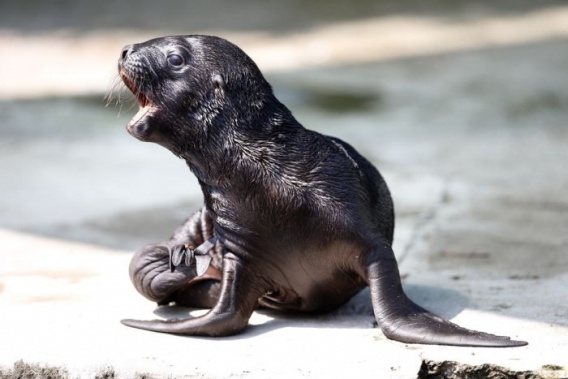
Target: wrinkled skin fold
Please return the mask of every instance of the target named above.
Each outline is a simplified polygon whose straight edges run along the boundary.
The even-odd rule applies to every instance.
[[[160,144],[185,161],[200,182],[205,205],[186,220],[168,241],[145,246],[132,257],[130,275],[135,288],[143,295],[156,303],[210,308],[204,316],[175,320],[123,320],[124,325],[147,330],[181,335],[226,336],[244,331],[254,309],[260,306],[284,311],[317,312],[328,311],[338,307],[363,288],[369,286],[375,317],[382,331],[389,339],[409,343],[497,347],[522,346],[525,342],[465,329],[435,315],[412,302],[404,293],[392,247],[394,224],[393,203],[388,189],[377,169],[346,142],[305,129],[275,97],[271,88],[252,60],[236,46],[222,39],[209,36],[170,36],[124,47],[119,62],[119,75],[137,99],[141,109],[127,126],[128,133],[141,140]],[[210,252],[211,263],[204,275],[198,275],[194,265],[170,268],[170,250],[183,245],[192,250],[212,237],[217,243]]]

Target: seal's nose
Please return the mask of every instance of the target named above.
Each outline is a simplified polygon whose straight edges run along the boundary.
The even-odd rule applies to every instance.
[[[134,45],[127,45],[122,49],[121,58],[122,60],[126,59],[131,52],[132,52]]]

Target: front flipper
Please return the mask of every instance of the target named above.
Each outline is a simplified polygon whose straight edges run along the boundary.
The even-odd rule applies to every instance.
[[[366,280],[369,285],[375,317],[381,329],[387,338],[406,343],[491,347],[511,347],[527,345],[527,342],[511,340],[510,338],[466,329],[450,322],[418,306],[407,297],[402,288],[397,263],[391,247],[385,244],[380,244],[370,255],[364,265]]]
[[[123,324],[131,327],[158,332],[174,334],[204,336],[224,336],[236,334],[243,330],[247,325],[250,317],[257,304],[258,298],[265,292],[261,287],[256,285],[259,281],[249,269],[234,255],[227,253],[223,259],[223,271],[220,295],[216,305],[205,315],[193,318],[172,320],[153,320],[149,321],[131,320],[121,320]]]

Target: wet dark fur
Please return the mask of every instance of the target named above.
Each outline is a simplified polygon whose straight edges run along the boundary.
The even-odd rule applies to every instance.
[[[305,129],[279,101],[253,61],[237,47],[220,38],[205,36],[172,36],[125,47],[119,62],[119,72],[125,83],[136,96],[141,107],[150,105],[150,111],[127,126],[130,133],[141,140],[160,143],[185,161],[198,179],[203,192],[205,206],[178,229],[170,241],[145,247],[134,255],[130,269],[131,279],[140,293],[161,304],[173,301],[185,305],[212,308],[206,315],[182,320],[154,321],[123,320],[126,325],[143,329],[176,334],[221,336],[237,333],[245,328],[254,309],[259,305],[282,310],[307,311],[327,311],[339,306],[368,284],[377,322],[387,337],[401,342],[477,346],[518,346],[526,343],[462,328],[428,312],[410,301],[403,292],[395,258],[391,248],[394,224],[393,204],[387,186],[376,169],[345,142]],[[168,268],[168,249],[183,243],[195,247],[212,236],[218,238],[216,249],[210,253],[215,258],[206,276],[198,277],[194,267],[179,267],[172,274]]]

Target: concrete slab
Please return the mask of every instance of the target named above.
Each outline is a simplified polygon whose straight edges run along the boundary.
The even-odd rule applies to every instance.
[[[419,274],[416,283],[405,286],[412,298],[465,326],[509,335],[531,341],[528,347],[503,350],[406,345],[387,340],[373,325],[372,309],[366,290],[337,312],[322,316],[290,316],[269,312],[256,312],[246,333],[231,338],[185,338],[145,332],[124,327],[117,321],[124,317],[186,316],[190,310],[180,308],[173,311],[158,309],[135,293],[126,274],[129,255],[123,252],[11,232],[0,231],[4,251],[0,268],[2,283],[0,330],[2,336],[0,364],[7,368],[19,360],[63,368],[72,377],[93,378],[111,372],[118,378],[148,377],[155,378],[292,377],[346,377],[356,372],[359,377],[415,378],[423,360],[452,361],[473,365],[494,364],[516,371],[539,371],[548,377],[566,377],[567,328],[561,324],[543,321],[540,314],[529,312],[536,320],[502,315],[503,308],[492,309],[487,304],[506,302],[511,307],[520,307],[526,302],[541,312],[549,307],[547,297],[554,293],[565,299],[562,286],[565,276],[552,281],[532,280],[535,284],[529,290],[504,284],[507,280],[493,281],[476,279],[474,287],[468,279],[461,288],[448,287],[448,280],[426,280]],[[503,285],[497,296],[483,300],[489,286]],[[475,298],[476,304],[468,304],[468,297]],[[565,310],[555,308],[559,315]]]
[[[394,195],[398,219],[395,244],[408,294],[422,305],[465,326],[529,341],[528,347],[501,350],[404,345],[387,339],[374,327],[369,298],[365,290],[339,310],[328,315],[304,317],[256,311],[249,329],[242,335],[220,339],[175,337],[129,329],[117,322],[123,317],[149,318],[197,311],[158,309],[135,292],[128,280],[127,269],[131,251],[146,243],[166,239],[175,226],[200,203],[199,189],[183,163],[161,148],[135,141],[122,130],[133,110],[125,108],[118,119],[116,109],[103,108],[102,96],[1,101],[0,139],[0,365],[6,377],[17,360],[59,368],[70,377],[92,378],[193,377],[221,378],[365,377],[412,378],[442,369],[435,363],[450,361],[476,366],[487,364],[494,374],[500,365],[513,378],[519,370],[550,378],[568,377],[568,293],[567,216],[568,203],[566,170],[568,133],[568,42],[563,38],[545,38],[536,43],[455,53],[268,74],[279,96],[306,126],[346,139],[382,169]]]

